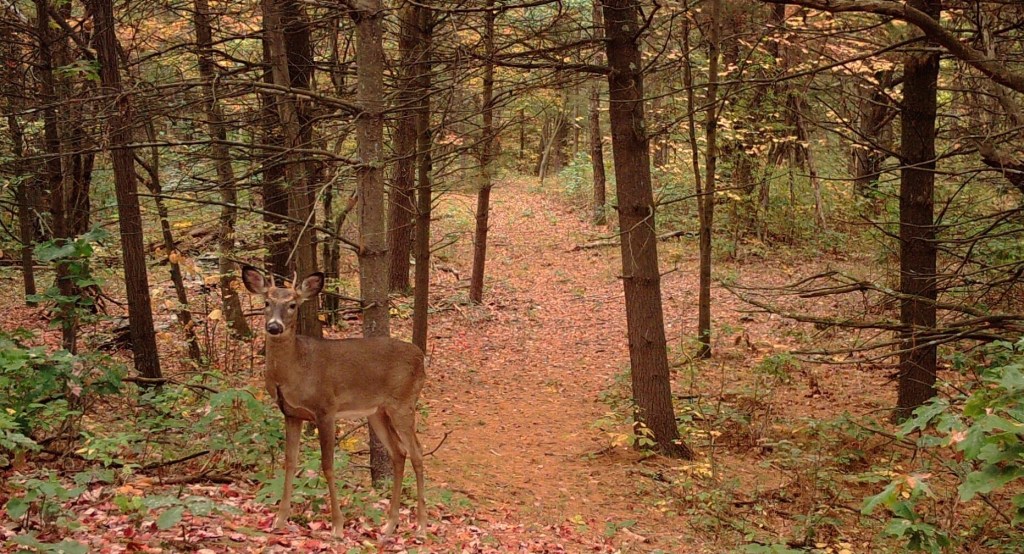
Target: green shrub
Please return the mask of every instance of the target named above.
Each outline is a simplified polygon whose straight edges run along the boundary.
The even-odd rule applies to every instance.
[[[0,332],[0,465],[8,463],[7,456],[20,450],[34,450],[34,441],[44,435],[52,433],[68,422],[69,418],[80,415],[88,399],[98,395],[111,394],[119,391],[124,368],[103,355],[95,354],[75,355],[63,350],[49,352],[46,347],[27,344],[36,338],[30,331],[17,330],[13,332]]]
[[[1014,344],[1003,342],[994,343],[985,348],[984,357],[955,356],[954,367],[975,377],[967,386],[961,386],[950,399],[936,398],[916,410],[911,418],[900,427],[898,435],[902,440],[915,443],[927,463],[919,472],[899,476],[882,491],[866,500],[862,510],[866,515],[884,507],[891,516],[884,533],[906,541],[907,548],[915,551],[940,552],[954,546],[964,550],[968,541],[981,542],[988,548],[1024,540],[1019,526],[1024,522],[1024,376],[1024,339]],[[971,513],[978,520],[966,530],[948,528],[947,523],[955,520],[947,516],[937,517],[936,507],[931,505],[934,497],[930,464],[954,476],[959,498],[958,510],[973,509]],[[972,530],[989,529],[982,537]]]

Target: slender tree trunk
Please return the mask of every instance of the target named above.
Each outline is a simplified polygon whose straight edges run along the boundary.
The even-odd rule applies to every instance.
[[[361,165],[357,168],[357,181],[359,189],[361,249],[359,253],[360,286],[363,303],[363,335],[369,337],[390,335],[387,263],[387,239],[385,227],[385,202],[383,172],[384,61],[382,30],[383,8],[381,0],[356,0],[350,13],[356,25],[357,98],[363,111],[356,123],[357,145]],[[370,461],[372,482],[379,483],[392,474],[387,451],[370,430]]]
[[[481,187],[478,193],[474,242],[474,253],[469,294],[470,302],[482,303],[485,270],[489,211],[490,207],[489,202],[492,186],[493,140],[494,136],[493,119],[494,45],[494,31],[495,23],[494,0],[487,0],[484,25],[485,57],[482,85],[482,139],[480,160],[481,166]]]
[[[35,307],[38,303],[27,298],[37,294],[35,281],[33,252],[34,246],[33,212],[34,208],[32,200],[31,189],[33,184],[29,178],[24,158],[24,131],[16,114],[18,110],[14,106],[13,96],[8,96],[8,111],[7,120],[11,138],[14,172],[16,176],[15,192],[19,225],[20,257],[26,306]]]
[[[604,164],[603,143],[603,135],[601,129],[600,104],[600,80],[595,80],[592,84],[590,93],[589,120],[590,149],[593,179],[593,225],[606,225],[606,177]],[[594,39],[603,39],[603,19],[599,0],[593,0],[592,13],[594,24]],[[599,49],[597,56],[596,64],[601,65],[605,63]]]
[[[301,277],[315,271],[315,247],[313,243],[312,228],[313,205],[307,190],[310,182],[309,166],[296,151],[305,145],[299,113],[294,98],[288,95],[282,95],[275,99],[286,145],[289,150],[286,154],[285,173],[288,194],[289,234],[295,269],[293,273]],[[264,26],[269,43],[274,84],[291,88],[292,84],[283,16],[286,0],[263,0]],[[301,306],[297,332],[307,336],[322,337],[322,329],[317,314],[317,302],[307,302]]]
[[[709,63],[706,105],[707,109],[705,124],[706,142],[705,167],[705,188],[699,200],[700,209],[699,256],[698,325],[699,357],[706,358],[712,356],[711,341],[711,293],[712,240],[716,182],[716,169],[718,152],[717,137],[718,113],[718,71],[720,48],[721,0],[711,0],[711,14],[709,38]]]
[[[699,224],[699,230],[704,228],[703,192],[702,179],[700,168],[698,141],[696,131],[696,108],[693,78],[693,67],[691,54],[690,37],[691,29],[689,13],[690,7],[688,1],[684,5],[684,10],[688,13],[683,22],[684,72],[683,76],[687,99],[687,113],[688,139],[691,155],[691,163],[695,186],[695,191]]]
[[[36,0],[37,21],[37,34],[39,42],[39,61],[40,101],[42,105],[44,138],[43,143],[45,155],[44,174],[45,189],[49,196],[52,237],[59,244],[68,238],[65,183],[61,158],[62,151],[58,123],[57,103],[58,99],[53,69],[52,38],[47,0]],[[62,347],[73,354],[77,349],[78,316],[73,306],[65,301],[59,307],[62,336]],[[56,284],[61,295],[67,298],[74,297],[80,292],[70,279],[66,263],[58,262],[56,268]]]
[[[150,160],[145,169],[150,178],[146,184],[153,197],[159,220],[164,249],[168,258],[169,272],[178,303],[177,317],[182,328],[190,358],[197,367],[204,367],[204,362],[198,338],[196,334],[180,264],[173,255],[176,251],[168,210],[162,196],[162,188],[160,176],[160,148],[157,144],[158,139],[152,119],[144,121],[148,141],[154,146],[150,146]]]
[[[222,205],[220,213],[218,235],[220,284],[223,318],[236,337],[248,337],[251,331],[243,313],[239,296],[233,284],[236,280],[236,269],[230,259],[234,250],[235,223],[237,219],[237,195],[235,187],[235,178],[229,151],[226,145],[227,136],[222,109],[216,99],[213,83],[217,77],[216,67],[212,57],[213,41],[210,23],[210,10],[208,0],[194,0],[194,24],[196,32],[198,64],[200,76],[204,82],[202,90],[204,107],[211,143],[210,147],[214,161]]]
[[[426,353],[427,347],[430,272],[430,224],[432,209],[432,194],[431,175],[432,167],[430,118],[431,98],[430,92],[431,80],[430,40],[431,36],[431,12],[421,5],[416,5],[417,43],[423,62],[417,77],[417,87],[419,101],[416,117],[417,147],[417,170],[416,225],[414,251],[415,263],[413,325],[413,342]]]
[[[608,0],[603,3],[607,41],[607,55],[609,67],[609,107],[621,237],[622,274],[625,296],[633,395],[636,406],[636,433],[652,438],[661,452],[672,457],[692,458],[692,452],[679,438],[672,402],[661,297],[655,226],[655,207],[651,180],[649,145],[644,124],[643,65],[638,44],[642,37],[637,36],[640,9],[637,0]]]
[[[396,165],[389,209],[388,239],[390,256],[389,273],[389,291],[406,294],[410,288],[409,276],[414,206],[413,196],[415,184],[416,160],[416,121],[415,106],[418,102],[416,84],[417,74],[423,61],[417,58],[418,52],[416,42],[416,6],[408,4],[401,11],[401,17],[399,41],[401,79],[397,110],[395,138]]]
[[[885,90],[890,87],[894,76],[894,70],[884,70],[875,73],[877,84],[863,91],[858,108],[858,131],[863,143],[853,145],[852,153],[854,185],[854,192],[861,197],[871,197],[876,190],[880,172],[886,155],[882,149],[889,147],[890,126],[895,110],[891,105]]]
[[[124,265],[130,325],[130,336],[133,347],[135,368],[143,377],[160,378],[161,373],[157,350],[144,252],[142,218],[139,204],[133,152],[130,145],[132,141],[132,121],[130,97],[122,89],[117,56],[118,48],[112,0],[90,0],[95,25],[94,38],[100,69],[101,83],[114,98],[113,111],[107,117],[109,132],[110,152],[113,168]]]
[[[901,107],[901,145],[902,165],[900,187],[900,263],[901,323],[911,329],[902,335],[897,404],[893,419],[904,420],[919,406],[936,394],[937,347],[918,336],[936,327],[936,231],[934,225],[934,198],[935,142],[937,106],[937,85],[940,56],[936,48],[909,52],[904,59],[903,101]],[[910,0],[907,4],[927,13],[937,21],[940,17],[942,0]]]
[[[261,164],[264,221],[270,229],[263,238],[268,252],[265,262],[275,281],[279,281],[278,277],[288,274],[290,251],[287,231],[288,201],[288,194],[283,185],[285,176],[283,155],[280,151],[261,149],[259,153]],[[261,93],[261,142],[267,146],[284,147],[284,142],[282,138],[277,96],[270,93]],[[263,61],[267,69],[264,74],[264,81],[270,84],[274,84],[269,37],[265,34],[262,40],[263,54]]]
[[[518,154],[517,159],[521,168],[524,164],[525,159],[526,137],[526,126],[525,109],[520,107],[519,114],[519,125]]]

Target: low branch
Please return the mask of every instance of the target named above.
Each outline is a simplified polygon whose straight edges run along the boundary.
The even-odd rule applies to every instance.
[[[620,245],[620,241],[617,236],[609,239],[603,239],[577,245],[567,251],[569,252],[582,251],[582,250]],[[698,235],[695,232],[679,230],[662,234],[657,236],[658,240],[663,241],[679,237],[685,236],[689,238],[694,238]]]

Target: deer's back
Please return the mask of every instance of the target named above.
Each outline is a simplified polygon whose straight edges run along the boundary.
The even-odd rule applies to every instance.
[[[416,346],[410,343],[386,337],[350,339],[322,339],[297,336],[297,351],[299,362],[308,378],[303,388],[305,394],[322,394],[330,389],[341,405],[338,410],[350,409],[353,404],[377,404],[418,395],[425,379],[423,352]]]

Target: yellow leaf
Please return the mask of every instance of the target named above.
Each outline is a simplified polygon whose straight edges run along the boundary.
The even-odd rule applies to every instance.
[[[222,316],[222,312],[221,309],[215,309],[209,313],[208,318],[210,320],[216,321],[221,320]]]
[[[204,284],[208,286],[212,286],[218,284],[220,277],[219,275],[210,275],[204,278]]]
[[[179,253],[175,251],[173,251],[168,255],[168,259],[171,263],[175,264],[179,264],[181,260],[181,257]]]

